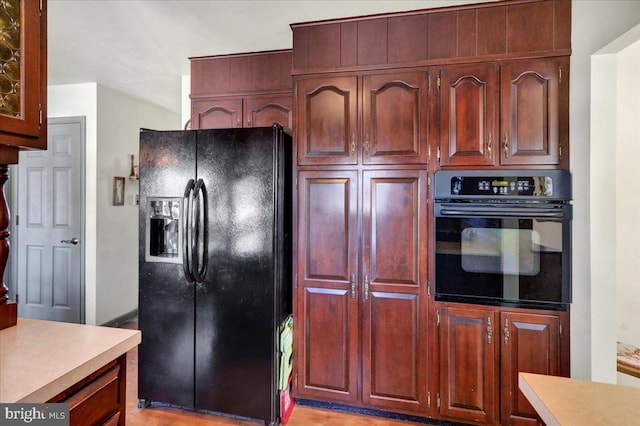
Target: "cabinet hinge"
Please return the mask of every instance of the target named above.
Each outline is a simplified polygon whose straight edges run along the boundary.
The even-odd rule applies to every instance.
[[[562,336],[562,330],[563,332],[562,324],[560,324],[559,327],[559,335]]]
[[[430,187],[431,185],[431,176],[429,176],[431,175],[427,176],[427,186]]]
[[[39,10],[40,16],[42,15],[43,7],[43,0],[40,0],[39,3]]]
[[[298,186],[298,178],[296,175],[296,177],[295,184],[297,188]]]
[[[428,93],[431,93],[431,74],[428,74]]]
[[[296,273],[295,278],[295,285],[294,283],[296,290],[298,287],[298,273]]]
[[[19,224],[19,215],[16,215],[15,218],[15,222],[16,220],[15,225],[18,226]]]
[[[559,65],[558,67],[559,83],[562,83],[562,66]]]
[[[440,409],[441,405],[440,393],[437,393],[437,408]]]
[[[440,162],[441,158],[441,152],[440,147],[438,147],[437,152],[437,159],[438,163]]]
[[[18,303],[19,303],[19,296],[17,293],[15,296],[15,302]]]
[[[436,325],[439,326],[440,326],[440,312],[438,308],[436,315],[437,316],[437,320]]]
[[[294,377],[295,383],[295,388],[299,387],[298,386],[298,374],[296,373]]]
[[[39,104],[39,128],[41,128],[43,124],[43,109],[41,104]]]
[[[430,409],[431,405],[431,395],[429,391],[427,393],[427,405]]]
[[[431,282],[429,281],[427,281],[427,297],[430,298],[431,294],[430,290],[431,286]]]
[[[562,157],[562,153],[563,155],[562,149],[562,145],[560,142],[559,147],[559,158],[561,161]]]
[[[428,156],[428,161],[430,161],[431,157],[431,147],[429,144],[428,146],[427,152]]]
[[[440,90],[441,86],[441,76],[439,72],[437,79],[437,89]]]

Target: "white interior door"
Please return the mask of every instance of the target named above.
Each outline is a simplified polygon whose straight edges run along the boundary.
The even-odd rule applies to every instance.
[[[20,153],[17,184],[16,239],[18,244],[11,252],[17,254],[17,282],[18,315],[22,317],[80,323],[84,321],[83,236],[84,211],[82,205],[82,147],[84,139],[84,118],[50,119],[48,126],[48,149],[44,151],[24,151]]]

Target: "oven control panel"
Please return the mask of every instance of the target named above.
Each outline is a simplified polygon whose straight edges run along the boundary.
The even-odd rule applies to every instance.
[[[554,185],[553,178],[549,176],[536,176],[520,177],[516,176],[498,177],[468,176],[455,176],[451,178],[451,195],[458,196],[513,196],[536,197],[552,197],[554,194]]]

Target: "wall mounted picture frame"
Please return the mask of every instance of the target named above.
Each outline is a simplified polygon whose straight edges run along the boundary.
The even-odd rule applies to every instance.
[[[112,204],[115,206],[124,206],[124,200],[125,178],[123,177],[114,177],[113,185]]]

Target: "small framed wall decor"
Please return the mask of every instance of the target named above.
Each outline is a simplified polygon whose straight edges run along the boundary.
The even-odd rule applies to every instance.
[[[113,188],[113,198],[112,198],[114,206],[120,206],[124,205],[124,199],[125,177],[114,177]]]

